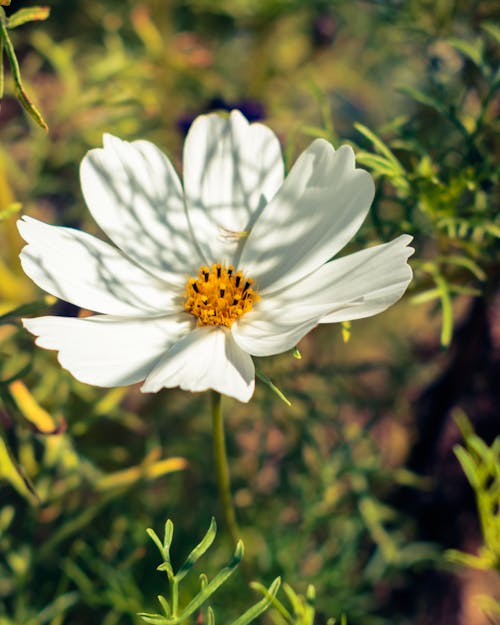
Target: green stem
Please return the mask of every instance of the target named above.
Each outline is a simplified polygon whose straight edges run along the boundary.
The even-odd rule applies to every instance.
[[[239,533],[231,494],[229,470],[225,441],[225,436],[222,409],[222,398],[219,392],[212,391],[212,423],[214,447],[214,456],[218,490],[225,524],[234,545],[238,543]]]
[[[179,597],[178,582],[174,575],[171,581],[171,595],[172,613],[172,617],[178,617],[178,607]]]

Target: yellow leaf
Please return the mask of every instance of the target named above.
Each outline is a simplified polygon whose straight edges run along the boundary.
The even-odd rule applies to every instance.
[[[133,484],[142,479],[153,480],[166,474],[179,471],[184,469],[188,466],[187,459],[180,457],[172,457],[155,462],[147,466],[142,465],[115,472],[98,479],[94,486],[101,491],[128,486]]]
[[[28,389],[21,380],[16,380],[9,385],[10,392],[17,406],[23,415],[38,432],[44,434],[57,434],[65,429],[65,421],[58,424],[48,412],[40,406]]]

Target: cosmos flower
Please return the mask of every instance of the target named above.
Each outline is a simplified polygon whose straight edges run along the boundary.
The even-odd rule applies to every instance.
[[[50,316],[22,320],[40,347],[59,351],[59,362],[79,380],[96,386],[113,387],[144,381],[140,390],[153,393],[167,386],[196,391],[211,389],[245,402],[252,397],[255,381],[253,356],[268,356],[292,349],[315,325],[368,317],[386,309],[401,297],[413,275],[406,261],[412,252],[408,235],[330,261],[358,231],[367,214],[375,192],[371,175],[355,167],[354,153],[348,145],[335,150],[326,140],[316,139],[298,158],[285,180],[280,144],[273,132],[261,123],[250,124],[237,110],[226,117],[213,114],[197,117],[186,138],[183,156],[183,186],[168,158],[149,141],[135,141],[130,143],[106,134],[103,148],[90,150],[81,163],[81,185],[89,211],[112,244],[75,229],[53,226],[26,216],[18,222],[20,233],[27,243],[21,253],[22,268],[39,287],[59,298],[97,313],[84,319]]]

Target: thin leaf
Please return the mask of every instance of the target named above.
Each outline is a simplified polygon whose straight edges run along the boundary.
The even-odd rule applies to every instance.
[[[174,526],[172,521],[169,519],[167,519],[164,529],[164,539],[163,541],[164,549],[169,550],[172,542],[174,530]]]
[[[401,170],[393,165],[394,164],[383,156],[366,152],[360,152],[356,154],[356,161],[371,168],[374,172],[391,177],[401,175]]]
[[[148,528],[147,527],[146,532],[151,539],[155,544],[160,552],[160,553],[163,557],[164,549],[163,545],[160,539],[156,533],[152,528]]]
[[[0,37],[3,41],[6,54],[10,64],[15,86],[15,92],[17,97],[25,109],[38,125],[47,131],[48,127],[43,117],[36,107],[31,101],[24,88],[22,83],[19,65],[14,49],[7,30],[6,20],[5,16],[0,16]]]
[[[314,587],[311,583],[307,588],[306,592],[306,596],[305,625],[314,625],[315,609],[316,592]]]
[[[212,608],[209,605],[207,612],[207,625],[215,625],[215,616]]]
[[[197,561],[209,548],[212,544],[215,538],[217,530],[216,522],[214,517],[212,517],[209,528],[201,541],[191,552],[175,576],[177,581],[180,582],[191,569]]]
[[[289,408],[292,404],[280,389],[262,372],[256,371],[256,376],[270,388]]]
[[[0,325],[15,323],[19,322],[19,318],[26,316],[29,316],[37,314],[46,310],[55,300],[52,296],[48,296],[40,300],[25,304],[20,306],[7,312],[0,316]]]
[[[302,605],[299,597],[295,591],[294,591],[290,585],[285,583],[283,586],[283,588],[287,596],[287,597],[291,604],[295,615],[299,615],[302,611]]]
[[[262,593],[265,597],[269,597],[270,600],[273,607],[279,614],[282,619],[288,624],[293,625],[293,618],[292,616],[281,602],[275,597],[270,597],[267,589],[264,585],[259,582],[253,582],[249,585],[255,590],[257,590]]]
[[[50,8],[42,6],[35,6],[31,7],[23,8],[7,18],[6,24],[9,29],[13,29],[28,22],[35,21],[41,21],[47,19],[50,13]]]
[[[242,615],[234,621],[233,621],[231,625],[247,625],[252,622],[261,614],[270,607],[279,589],[281,582],[280,577],[277,577],[266,592],[266,596],[260,601],[249,609]]]
[[[38,433],[49,435],[59,434],[65,429],[66,425],[64,421],[57,422],[37,401],[26,386],[21,380],[17,379],[9,384],[9,390],[17,407],[26,420],[33,426]]]
[[[444,106],[440,101],[432,97],[432,96],[421,91],[407,86],[403,86],[398,89],[401,93],[403,93],[407,95],[416,101],[435,110],[444,115],[447,114],[446,108]]]
[[[138,613],[138,616],[142,619],[147,623],[151,625],[167,625],[170,621],[160,614],[150,613]]]
[[[392,163],[395,168],[402,174],[404,173],[404,169],[399,161],[393,153],[385,143],[372,131],[361,123],[355,123],[355,128],[368,139],[371,141],[375,149],[384,156],[385,156],[388,161]]]
[[[162,595],[158,595],[157,598],[160,604],[161,605],[166,617],[169,618],[171,615],[170,607],[166,598]]]
[[[481,40],[479,40],[473,43],[468,42],[462,39],[448,39],[448,43],[459,52],[470,59],[477,67],[481,68],[483,64]]]
[[[453,312],[449,288],[446,282],[442,276],[436,272],[434,274],[434,279],[439,290],[441,303],[442,315],[442,323],[440,339],[443,347],[448,347],[451,342],[453,331]]]
[[[440,290],[437,288],[433,288],[422,292],[415,295],[410,298],[410,302],[413,304],[420,304],[440,298]]]
[[[164,459],[150,464],[143,464],[111,473],[97,479],[94,484],[96,490],[101,491],[132,486],[141,480],[153,480],[165,475],[185,469],[187,465],[186,459],[178,457]]]
[[[480,485],[480,481],[477,474],[477,465],[472,457],[463,447],[459,446],[454,446],[454,452],[461,465],[462,469],[466,476],[470,484],[474,488],[478,488]]]
[[[483,22],[480,26],[482,29],[495,39],[497,43],[500,43],[500,27],[496,24],[493,22]]]
[[[207,586],[194,597],[184,609],[181,616],[181,619],[185,619],[199,609],[208,598],[231,576],[241,561],[243,554],[243,543],[238,541],[233,558],[207,585]]]

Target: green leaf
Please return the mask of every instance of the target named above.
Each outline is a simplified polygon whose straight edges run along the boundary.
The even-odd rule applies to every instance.
[[[280,389],[262,372],[256,371],[256,376],[270,388],[272,392],[274,392],[289,408],[292,404]]]
[[[445,106],[441,102],[430,95],[418,90],[411,87],[406,86],[398,87],[398,91],[407,95],[416,101],[437,111],[442,115],[446,115],[447,113]]]
[[[356,154],[356,161],[371,168],[376,173],[390,177],[399,176],[401,175],[401,170],[394,165],[393,163],[383,156],[366,152],[360,152]]]
[[[241,561],[244,549],[242,541],[238,541],[233,558],[207,585],[204,589],[199,592],[189,603],[182,612],[181,619],[185,619],[192,614],[203,605],[214,592],[231,576]]]
[[[453,312],[449,288],[445,279],[435,271],[434,275],[434,279],[438,288],[441,302],[442,318],[442,322],[440,339],[443,347],[448,347],[451,342],[453,331]]]
[[[48,131],[48,126],[39,110],[38,109],[31,100],[28,95],[19,79],[18,81],[15,81],[15,93],[17,98],[27,112],[32,118],[40,127],[46,131]]]
[[[175,576],[176,579],[179,583],[191,569],[197,561],[209,548],[212,544],[215,538],[217,530],[216,522],[214,517],[212,517],[209,528],[201,541],[191,552]]]
[[[280,617],[280,622],[284,621],[285,622],[291,625],[294,625],[294,621],[292,616],[285,607],[282,602],[278,600],[276,596],[272,597],[269,596],[269,591],[264,585],[259,582],[253,582],[249,585],[254,589],[262,593],[265,597],[269,597],[271,601],[273,608],[279,613]]]
[[[6,22],[8,28],[13,29],[28,22],[35,21],[41,21],[47,19],[50,13],[50,7],[45,7],[36,6],[25,8],[19,10],[8,18]]]
[[[440,290],[437,288],[433,288],[422,292],[415,295],[410,298],[410,302],[413,304],[422,304],[431,301],[440,297]]]
[[[14,49],[7,30],[7,19],[3,10],[0,14],[0,39],[2,40],[5,51],[11,67],[14,84],[15,93],[21,104],[38,125],[45,130],[49,129],[43,117],[36,107],[31,101],[24,88],[22,83],[19,65]]]
[[[162,543],[160,539],[156,533],[152,528],[148,528],[147,527],[146,532],[148,535],[153,541],[157,547],[163,557],[163,551],[164,551]]]
[[[355,123],[354,125],[356,129],[368,139],[371,141],[375,149],[385,157],[399,173],[404,174],[404,169],[399,161],[387,145],[372,131],[361,123]]]
[[[209,605],[207,612],[207,625],[215,625],[215,616],[212,608]]]
[[[477,473],[477,464],[473,458],[463,447],[459,446],[454,446],[454,452],[461,465],[462,469],[466,476],[470,484],[474,488],[478,488],[480,485],[480,480]]]
[[[171,615],[170,607],[166,598],[162,595],[158,595],[157,598],[164,611],[166,617],[169,618]]]
[[[163,545],[165,550],[169,551],[172,541],[173,537],[174,527],[173,522],[169,519],[167,519],[164,529],[164,536]]]
[[[138,613],[138,616],[142,619],[147,623],[151,625],[168,625],[172,622],[160,614],[150,613]]]
[[[54,297],[50,296],[46,296],[45,298],[26,304],[20,306],[7,312],[0,316],[0,325],[18,323],[20,317],[23,317],[38,314],[46,310],[47,307],[51,305],[56,301]]]
[[[480,26],[482,29],[495,39],[497,43],[500,43],[500,27],[496,24],[493,22],[483,22]]]
[[[482,55],[483,55],[482,44],[481,40],[479,38],[475,43],[471,43],[461,39],[451,38],[453,39],[448,39],[448,43],[454,48],[465,56],[469,58],[475,65],[481,68],[483,64],[483,60]]]
[[[247,625],[252,622],[261,614],[270,607],[279,589],[281,582],[280,577],[277,577],[266,592],[266,594],[264,598],[256,604],[250,608],[242,615],[234,621],[233,621],[231,625]]]

